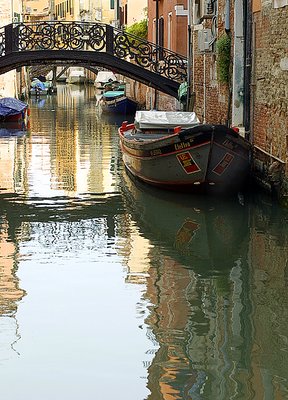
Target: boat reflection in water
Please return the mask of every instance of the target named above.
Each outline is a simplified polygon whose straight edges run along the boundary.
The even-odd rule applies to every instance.
[[[247,207],[237,198],[232,199],[203,196],[196,196],[158,190],[142,183],[129,175],[124,171],[125,182],[123,190],[132,214],[139,223],[141,232],[157,245],[163,246],[163,251],[167,254],[174,257],[186,267],[191,268],[203,276],[221,276],[222,272],[227,272],[231,266],[231,258],[237,259],[242,242],[248,231],[247,220]]]
[[[242,278],[247,275],[247,260],[243,256],[247,251],[248,224],[247,207],[235,199],[217,199],[159,191],[133,180],[124,172],[123,192],[127,202],[126,207],[130,211],[132,220],[139,226],[139,234],[150,241],[150,266],[145,299],[149,304],[150,313],[146,319],[148,333],[154,346],[147,353],[155,355],[149,367],[148,387],[151,392],[150,399],[229,399],[245,384],[245,373],[239,373],[251,348],[249,331],[250,327],[249,321],[243,322],[244,293],[246,289]]]

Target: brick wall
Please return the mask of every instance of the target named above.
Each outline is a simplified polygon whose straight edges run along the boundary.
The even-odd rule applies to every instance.
[[[272,0],[259,1],[259,5],[253,9],[258,11],[253,13],[253,39],[252,59],[253,63],[251,85],[251,123],[252,139],[256,147],[254,171],[256,178],[267,187],[275,188],[277,180],[277,191],[287,197],[288,189],[288,6],[276,9],[273,8]],[[197,26],[193,33],[194,65],[194,88],[196,97],[195,108],[196,113],[201,120],[210,123],[226,123],[228,116],[229,89],[227,85],[218,82],[215,62],[217,58],[216,48],[204,55],[198,48],[198,33]],[[218,38],[225,34],[224,25],[224,12],[225,0],[219,0],[217,21],[218,27]],[[276,163],[281,171],[281,183],[270,174],[275,168]],[[233,17],[234,13],[233,2],[231,2],[230,19],[231,35],[233,48]],[[204,28],[211,28],[211,20],[205,20]],[[206,74],[204,78],[204,61]],[[206,96],[203,95],[206,89]]]
[[[254,14],[254,32],[255,38],[254,61],[254,71],[253,81],[254,85],[253,96],[253,107],[252,114],[254,143],[262,149],[288,163],[288,51],[288,6],[278,9],[273,9],[271,5]],[[287,164],[286,166],[286,174],[288,174]]]
[[[129,92],[127,95],[138,102],[141,109],[149,110],[154,108],[155,100],[155,89],[150,88],[146,85],[128,78],[125,80],[128,82]],[[173,97],[159,91],[157,91],[157,110],[173,111],[178,110],[180,106],[177,100]]]
[[[204,53],[199,50],[198,40],[199,31],[195,25],[193,33],[194,73],[194,87],[196,99],[195,104],[195,111],[199,118],[203,121],[205,120],[208,123],[221,123],[225,124],[231,113],[228,109],[229,97],[229,88],[227,84],[220,83],[217,79],[217,57],[216,40],[212,47],[212,51]],[[224,10],[225,0],[219,0],[218,4],[217,27],[217,38],[226,35],[224,28]],[[231,35],[233,39],[233,2],[231,2],[230,17]],[[203,23],[203,28],[212,29],[212,19],[206,19]]]

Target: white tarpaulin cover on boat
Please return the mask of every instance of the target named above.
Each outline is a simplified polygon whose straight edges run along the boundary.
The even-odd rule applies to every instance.
[[[108,79],[112,79],[112,81],[116,81],[117,79],[114,73],[110,71],[99,71],[95,80],[96,84],[97,82],[106,83],[110,80]]]
[[[140,129],[167,128],[173,128],[179,126],[186,128],[192,127],[201,123],[194,112],[168,111],[136,111],[135,120],[135,126]]]

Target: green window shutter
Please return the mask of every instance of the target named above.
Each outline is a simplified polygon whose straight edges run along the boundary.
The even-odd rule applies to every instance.
[[[110,8],[113,9],[114,9],[114,0],[110,0]]]

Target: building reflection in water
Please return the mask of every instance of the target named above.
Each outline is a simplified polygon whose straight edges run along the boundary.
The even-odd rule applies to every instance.
[[[111,192],[115,185],[115,165],[117,145],[117,138],[114,134],[115,128],[96,115],[95,108],[91,107],[91,96],[94,97],[94,87],[88,87],[73,85],[57,85],[57,95],[47,98],[45,108],[34,107],[31,112],[31,131],[35,133],[31,138],[31,149],[29,166],[31,170],[42,170],[42,176],[33,177],[38,180],[33,185],[33,190],[41,188],[43,193],[63,194],[68,195],[90,192],[104,193]],[[47,131],[47,126],[51,128],[51,132]],[[115,146],[111,145],[114,140]]]
[[[1,216],[0,231],[0,300],[0,315],[13,315],[17,309],[17,303],[25,294],[24,290],[19,288],[19,281],[16,275],[18,261],[17,258],[17,243],[13,241],[9,235],[9,225],[4,215]]]
[[[259,396],[269,393],[271,398],[288,398],[288,290],[288,229],[288,212],[273,203],[263,196],[253,203],[253,213],[251,217],[249,252],[249,267],[251,271],[251,285],[253,289],[250,293],[252,305],[253,327],[253,339],[251,374],[251,386],[258,389]]]
[[[151,393],[148,399],[220,399],[237,398],[242,399],[287,397],[288,370],[287,343],[287,259],[288,237],[287,226],[281,226],[283,218],[287,218],[287,214],[282,214],[277,206],[273,213],[272,204],[266,211],[258,201],[248,200],[247,204],[232,200],[224,201],[187,197],[161,193],[134,182],[125,174],[123,189],[132,221],[134,236],[136,223],[143,246],[143,255],[149,265],[142,272],[146,279],[147,288],[143,299],[148,305],[150,311],[146,318],[147,330],[154,348],[147,352],[155,354],[148,368],[148,387]],[[130,260],[135,259],[132,244]],[[140,272],[138,257],[137,275]],[[272,262],[278,266],[273,269]],[[136,247],[138,255],[140,245]]]
[[[145,324],[139,324],[139,329],[145,330],[152,344],[143,357],[143,366],[147,374],[147,386],[150,391],[149,400],[200,399],[223,399],[288,398],[287,317],[288,236],[286,212],[261,198],[242,201],[207,198],[162,192],[134,183],[120,167],[118,139],[113,126],[98,118],[91,106],[86,107],[87,95],[77,87],[70,86],[59,87],[57,95],[47,98],[45,104],[32,105],[31,135],[21,138],[11,138],[0,141],[0,179],[1,197],[0,236],[0,299],[1,331],[0,360],[7,356],[6,347],[10,348],[19,336],[15,315],[18,304],[25,294],[17,278],[19,243],[31,237],[49,250],[73,253],[86,246],[90,251],[113,248],[123,260],[125,281],[128,285],[141,284],[142,298],[135,313],[145,319]]]
[[[18,324],[16,316],[19,301],[24,297],[25,291],[19,287],[19,280],[17,276],[18,264],[18,246],[17,241],[14,235],[11,231],[11,228],[4,212],[0,217],[0,362],[7,357],[11,350],[14,350],[14,344],[20,339],[20,334],[18,331]]]
[[[0,295],[0,335],[4,337],[2,342],[5,346],[0,346],[0,352],[4,354],[6,344],[11,351],[11,344],[19,339],[19,335],[16,317],[17,305],[26,292],[19,288],[19,281],[17,275],[19,252],[19,242],[29,240],[31,235],[38,236],[39,242],[46,246],[61,241],[66,245],[65,252],[72,248],[71,231],[79,230],[78,238],[89,238],[92,246],[100,247],[115,234],[115,225],[114,218],[121,210],[121,199],[117,195],[109,197],[101,196],[114,190],[115,170],[117,162],[117,147],[109,143],[114,140],[114,127],[89,115],[89,110],[79,118],[79,114],[83,112],[83,103],[87,100],[87,96],[78,86],[61,86],[56,96],[50,96],[44,99],[31,99],[30,133],[21,137],[0,138]],[[81,197],[74,204],[68,197],[72,195],[76,196],[80,193],[96,193],[96,197]],[[56,217],[66,222],[61,227],[50,222]],[[91,152],[91,132],[93,132],[92,144],[94,148]],[[56,198],[63,195],[64,203]],[[33,222],[37,222],[37,231],[33,227]],[[46,196],[54,198],[48,201]],[[11,331],[8,335],[8,326]]]
[[[25,291],[19,287],[19,280],[17,276],[18,262],[18,243],[15,228],[17,222],[8,218],[5,208],[0,197],[0,344],[0,362],[7,357],[12,348],[14,350],[13,344],[20,338],[18,330],[18,323],[16,317],[18,302],[25,296]],[[22,136],[1,137],[0,142],[0,196],[12,194],[16,192],[25,190],[25,140],[26,142],[25,131]]]

